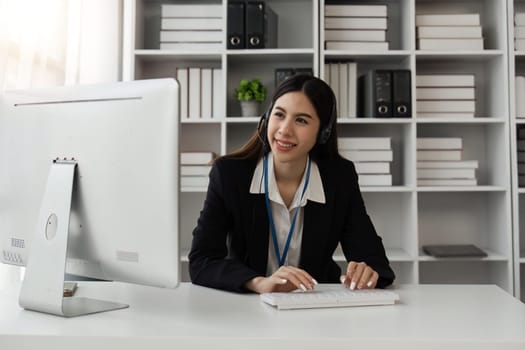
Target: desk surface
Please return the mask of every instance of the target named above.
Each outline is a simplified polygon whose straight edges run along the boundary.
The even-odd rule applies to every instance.
[[[369,349],[410,349],[414,348],[437,349],[495,349],[525,349],[525,305],[496,286],[488,285],[409,285],[396,287],[401,299],[396,305],[329,309],[297,310],[277,310],[261,302],[258,295],[242,295],[215,290],[184,283],[174,290],[107,282],[81,282],[76,295],[129,303],[131,308],[67,319],[21,309],[17,304],[18,286],[0,290],[0,349],[50,348],[91,349],[96,346],[114,349],[132,349],[161,347],[174,349],[181,345],[193,349],[206,347],[216,349],[296,349],[324,349],[359,346]]]

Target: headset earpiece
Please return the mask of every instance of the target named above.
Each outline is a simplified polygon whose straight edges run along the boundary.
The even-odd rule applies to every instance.
[[[336,100],[334,95],[332,95],[332,106],[330,118],[328,123],[319,133],[317,143],[320,144],[325,144],[329,139],[331,135],[333,126],[336,121],[337,117]]]

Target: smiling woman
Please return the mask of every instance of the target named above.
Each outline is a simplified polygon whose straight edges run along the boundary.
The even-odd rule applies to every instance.
[[[296,75],[285,80],[274,92],[270,107],[262,117],[252,137],[237,151],[217,159],[210,174],[210,183],[203,209],[193,232],[193,241],[189,257],[191,282],[201,285],[239,292],[289,292],[296,289],[313,290],[317,283],[341,283],[352,289],[382,288],[391,284],[395,278],[382,243],[365,209],[353,163],[341,157],[337,147],[336,118],[336,100],[332,90],[323,80],[307,75]],[[343,274],[333,259],[333,253],[340,243],[348,264]]]

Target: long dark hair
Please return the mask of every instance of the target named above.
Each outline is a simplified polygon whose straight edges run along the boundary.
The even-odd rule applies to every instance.
[[[317,162],[330,159],[335,159],[340,157],[338,150],[336,124],[337,115],[335,95],[329,85],[320,79],[309,75],[295,75],[287,79],[276,88],[273,95],[269,106],[261,118],[257,128],[245,144],[235,151],[224,156],[228,158],[247,159],[257,160],[269,151],[266,128],[269,119],[275,102],[278,98],[287,93],[296,91],[300,91],[304,93],[313,105],[320,119],[320,125],[318,137],[318,141],[309,152],[312,159]],[[323,142],[319,142],[319,137],[321,133],[328,133],[329,137]]]

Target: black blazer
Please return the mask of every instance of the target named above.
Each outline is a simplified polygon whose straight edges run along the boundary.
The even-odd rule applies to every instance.
[[[269,241],[269,223],[266,210],[264,194],[253,194],[249,193],[251,181],[258,161],[252,160],[228,159],[222,158],[217,161],[210,172],[210,182],[205,202],[196,227],[193,232],[193,240],[189,258],[190,277],[193,283],[214,288],[240,292],[247,292],[242,286],[252,278],[266,275]],[[300,263],[299,267],[308,272],[320,283],[339,283],[341,272],[339,267],[331,257],[340,241],[347,261],[364,261],[379,274],[378,287],[382,288],[392,283],[395,277],[385,253],[381,238],[377,234],[365,208],[359,188],[356,171],[352,162],[341,158],[336,160],[323,161],[318,164],[326,200],[325,204],[309,201],[304,208],[304,221]]]

